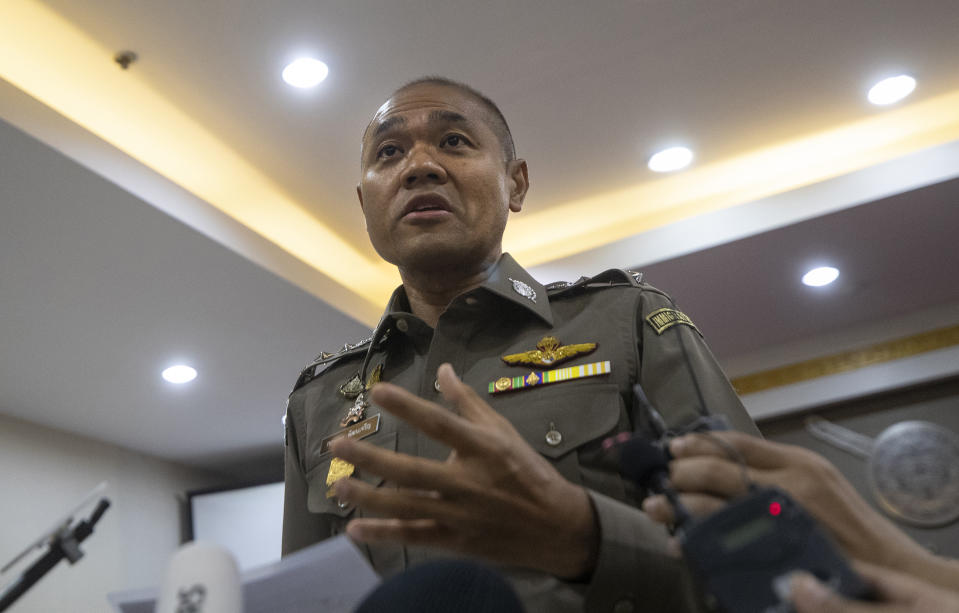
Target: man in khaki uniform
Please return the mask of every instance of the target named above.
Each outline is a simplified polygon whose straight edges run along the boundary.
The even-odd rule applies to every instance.
[[[380,574],[389,575],[433,557],[456,555],[480,558],[503,569],[529,611],[674,611],[695,608],[695,598],[682,564],[666,554],[666,532],[639,510],[640,493],[621,478],[600,445],[607,436],[636,429],[640,421],[631,386],[638,382],[671,427],[681,427],[706,414],[724,414],[735,429],[757,432],[692,322],[663,294],[627,271],[613,270],[577,282],[541,285],[500,248],[509,211],[520,212],[528,186],[526,162],[515,157],[507,123],[493,103],[464,85],[428,78],[402,87],[377,111],[364,134],[358,192],[371,241],[381,256],[398,267],[402,278],[371,338],[334,354],[323,354],[303,371],[288,401],[284,554],[345,531],[359,542]]]

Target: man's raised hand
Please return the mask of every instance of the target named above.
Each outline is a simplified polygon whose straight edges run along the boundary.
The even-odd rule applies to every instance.
[[[331,445],[335,455],[395,484],[396,488],[376,488],[353,478],[336,482],[335,493],[339,499],[382,517],[354,519],[347,526],[348,535],[361,542],[389,542],[436,547],[504,564],[541,570],[567,579],[588,575],[595,564],[599,536],[592,506],[585,490],[567,481],[517,433],[513,426],[456,376],[451,366],[444,363],[437,372],[442,394],[459,414],[384,382],[372,388],[371,401],[453,450],[445,462],[399,454],[363,442],[341,438]]]

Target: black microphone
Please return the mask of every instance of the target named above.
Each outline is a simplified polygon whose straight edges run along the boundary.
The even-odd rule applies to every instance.
[[[691,518],[690,513],[681,502],[669,480],[669,462],[671,458],[668,449],[642,435],[631,435],[625,433],[604,441],[603,446],[606,450],[615,452],[618,456],[619,472],[642,488],[657,494],[664,494],[673,507],[676,527],[682,527]]]

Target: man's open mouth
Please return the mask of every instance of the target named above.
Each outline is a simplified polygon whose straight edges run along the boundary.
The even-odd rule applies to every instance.
[[[412,214],[421,214],[437,212],[450,212],[451,208],[448,202],[444,197],[437,194],[426,194],[412,197],[404,208],[402,218]]]

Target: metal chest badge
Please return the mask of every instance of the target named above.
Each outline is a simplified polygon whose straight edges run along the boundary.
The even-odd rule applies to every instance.
[[[366,409],[370,406],[366,398],[367,393],[381,378],[383,366],[380,363],[369,376],[361,391],[358,391],[354,402],[343,419],[340,423],[341,427],[346,427],[358,423],[364,419]],[[350,397],[344,389],[351,385],[355,379],[359,380],[359,376],[356,375],[340,387],[340,393],[347,397]]]
[[[352,399],[356,398],[360,393],[364,391],[364,385],[360,377],[359,373],[355,373],[350,379],[340,386],[338,390],[340,394],[347,398]]]
[[[558,365],[577,357],[591,353],[598,347],[598,343],[588,343],[574,344],[563,346],[557,338],[552,336],[546,336],[536,343],[536,349],[524,352],[500,357],[506,364],[515,365],[540,366],[545,367]]]
[[[346,478],[352,475],[355,470],[355,465],[337,457],[333,457],[330,462],[330,466],[326,481],[327,488],[326,497],[331,499],[334,495],[332,485],[339,480]]]
[[[514,291],[520,295],[535,303],[537,295],[535,290],[528,284],[523,281],[510,278],[508,278],[512,285]]]

